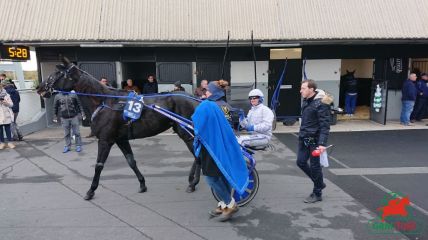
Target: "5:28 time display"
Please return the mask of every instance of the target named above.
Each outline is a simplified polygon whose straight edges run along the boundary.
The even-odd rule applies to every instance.
[[[1,49],[1,57],[2,59],[11,60],[19,60],[23,61],[30,60],[30,52],[29,47],[25,46],[2,46]]]

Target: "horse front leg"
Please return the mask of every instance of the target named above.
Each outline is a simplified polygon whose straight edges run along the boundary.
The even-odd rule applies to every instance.
[[[90,189],[89,189],[84,198],[85,200],[89,200],[93,198],[95,194],[95,190],[96,190],[99,184],[99,182],[100,176],[107,158],[110,152],[111,148],[113,144],[103,140],[99,140],[98,143],[98,151],[97,162],[95,168],[95,172]]]
[[[129,165],[136,175],[140,183],[140,187],[139,191],[140,193],[148,191],[147,190],[147,188],[145,184],[145,180],[142,174],[139,170],[136,163],[132,150],[132,149],[128,140],[117,140],[116,143],[124,155]]]

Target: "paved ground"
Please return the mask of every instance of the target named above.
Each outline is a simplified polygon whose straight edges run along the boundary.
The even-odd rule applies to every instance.
[[[419,130],[394,131],[352,132],[335,132],[331,134],[329,142],[336,145],[329,157],[331,165],[325,173],[326,177],[369,209],[374,212],[381,206],[380,202],[387,192],[397,192],[410,197],[412,204],[412,210],[415,216],[421,223],[422,233],[416,236],[407,235],[411,238],[428,239],[428,193],[426,185],[428,177],[427,142],[428,130],[418,129]],[[276,134],[277,137],[294,151],[298,148],[295,143],[298,137],[294,134]]]
[[[89,202],[82,199],[88,189],[93,174],[97,147],[95,139],[84,139],[84,151],[80,153],[72,152],[62,155],[61,129],[49,129],[29,136],[13,150],[9,149],[0,152],[0,239],[202,239],[391,239],[391,236],[375,235],[369,229],[368,222],[376,218],[375,214],[353,197],[344,191],[333,181],[325,180],[328,186],[324,195],[325,200],[317,204],[309,205],[302,203],[302,199],[308,195],[312,187],[308,180],[295,165],[296,154],[278,140],[274,139],[275,151],[258,152],[256,156],[261,180],[259,193],[249,206],[241,208],[236,217],[229,223],[220,223],[208,218],[207,211],[217,204],[203,181],[196,192],[191,194],[185,193],[187,174],[192,161],[190,153],[186,151],[183,143],[175,135],[161,135],[151,138],[132,142],[138,165],[145,176],[148,188],[148,193],[137,193],[138,182],[117,148],[113,148],[102,175],[101,184],[94,199]],[[407,239],[402,235],[397,233],[392,239]],[[83,135],[88,134],[85,128]]]

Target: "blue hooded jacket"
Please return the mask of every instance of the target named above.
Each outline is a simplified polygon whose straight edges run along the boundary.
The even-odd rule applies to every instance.
[[[402,101],[415,101],[417,96],[417,90],[414,82],[408,79],[404,82],[402,90]]]
[[[203,101],[196,109],[192,117],[194,128],[195,137],[194,144],[195,157],[199,156],[202,144],[215,162],[218,168],[229,183],[239,194],[243,194],[249,183],[249,175],[245,160],[242,153],[240,145],[239,145],[231,127],[230,126],[223,113],[214,101]]]

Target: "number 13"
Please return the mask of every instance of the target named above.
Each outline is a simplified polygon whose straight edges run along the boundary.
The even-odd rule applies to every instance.
[[[139,102],[129,101],[128,111],[131,111],[137,113],[141,111],[142,104]]]

